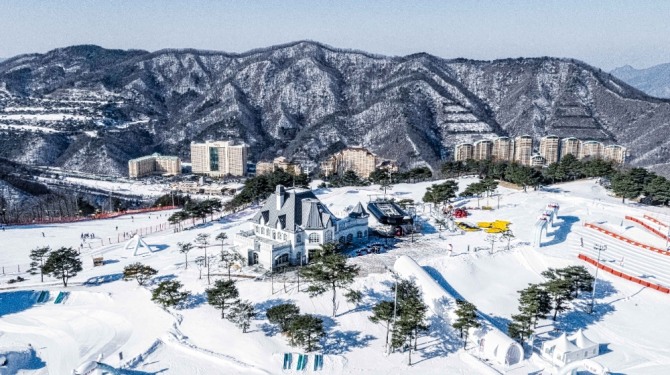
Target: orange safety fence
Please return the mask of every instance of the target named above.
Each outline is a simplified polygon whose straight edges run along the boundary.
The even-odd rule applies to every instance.
[[[10,222],[6,225],[23,225],[46,224],[71,223],[74,222],[94,220],[114,218],[126,215],[139,214],[159,211],[170,210],[178,208],[177,206],[167,206],[165,207],[156,207],[141,209],[128,210],[116,212],[103,213],[95,214],[88,216],[64,217],[58,217],[37,219],[23,220],[16,222]]]
[[[665,287],[660,285],[648,282],[639,278],[628,275],[622,272],[616,270],[603,264],[598,262],[592,258],[580,253],[578,256],[578,258],[587,262],[606,272],[607,272],[621,278],[625,279],[661,292],[663,293],[670,294],[670,288]]]
[[[645,214],[644,213],[643,217],[650,221],[651,221],[659,225],[667,228],[668,226],[669,228],[668,224],[666,224],[662,222],[657,219]]]
[[[613,232],[607,230],[595,224],[590,223],[586,223],[585,226],[591,228],[615,238],[630,244],[652,251],[665,255],[670,256],[670,252],[666,250],[652,246],[644,244],[629,238]]]
[[[642,226],[649,231],[665,240],[666,240],[670,239],[665,234],[652,227],[646,223],[645,223],[639,219],[631,216],[625,216],[625,219],[636,223]]]

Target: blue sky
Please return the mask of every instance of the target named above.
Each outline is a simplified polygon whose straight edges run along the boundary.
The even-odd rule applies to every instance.
[[[0,0],[0,57],[8,57],[23,53],[44,52],[54,48],[77,44],[95,44],[110,48],[157,50],[164,48],[194,48],[237,52],[304,39],[316,40],[337,47],[358,49],[386,55],[402,55],[423,51],[446,58],[463,57],[477,59],[490,59],[512,57],[551,56],[577,58],[607,70],[626,64],[641,68],[670,61],[670,1],[593,1],[585,0],[489,1],[483,0],[461,1],[319,1],[170,1],[136,1]]]

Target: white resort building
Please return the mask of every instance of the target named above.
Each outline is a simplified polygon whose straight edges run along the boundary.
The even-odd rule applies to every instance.
[[[274,192],[267,200],[262,208],[251,220],[251,230],[242,231],[235,235],[234,242],[236,250],[247,260],[249,265],[258,264],[270,270],[291,265],[306,264],[322,244],[338,241],[343,244],[350,243],[366,243],[368,238],[368,214],[360,203],[344,218],[336,218],[311,190],[301,189],[286,189],[279,184]]]

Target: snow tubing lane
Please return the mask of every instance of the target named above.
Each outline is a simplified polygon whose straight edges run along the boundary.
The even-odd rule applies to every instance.
[[[644,213],[643,217],[648,220],[657,224],[663,226],[667,228],[668,226],[669,225],[662,222],[657,219],[645,214]]]
[[[585,227],[594,229],[600,232],[608,235],[612,237],[630,244],[643,248],[647,250],[653,251],[663,255],[670,256],[670,252],[656,247],[644,244],[629,238],[616,233],[610,231],[599,226],[595,224],[590,223],[586,223]]]
[[[667,234],[662,233],[656,229],[651,227],[651,226],[637,218],[630,216],[625,216],[625,219],[636,223],[642,226],[649,231],[665,240],[669,239],[666,235]]]
[[[639,278],[631,276],[616,270],[603,264],[598,262],[592,258],[580,253],[578,256],[578,258],[587,262],[591,264],[604,271],[619,277],[636,283],[649,288],[659,291],[663,293],[670,294],[670,289],[666,287],[648,282]]]

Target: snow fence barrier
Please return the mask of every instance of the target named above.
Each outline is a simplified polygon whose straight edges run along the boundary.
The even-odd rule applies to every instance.
[[[639,219],[631,216],[625,216],[625,219],[636,223],[642,226],[649,231],[665,240],[670,240],[667,235],[652,227],[646,223]]]
[[[649,215],[645,214],[644,213],[643,217],[648,220],[654,223],[667,228],[669,227],[669,225]]]
[[[651,283],[641,279],[637,277],[631,276],[622,272],[616,270],[610,267],[598,262],[594,259],[580,253],[578,256],[578,258],[587,262],[606,272],[607,272],[621,278],[634,282],[638,284],[658,291],[663,293],[670,294],[670,288],[660,285]]]
[[[585,227],[594,229],[600,232],[608,235],[612,237],[630,244],[652,251],[665,255],[670,256],[670,252],[659,248],[641,243],[637,241],[621,235],[610,231],[599,226],[595,224],[590,223],[586,223]]]
[[[414,280],[421,289],[424,301],[432,312],[448,322],[453,322],[456,318],[455,311],[457,298],[450,294],[420,266],[410,257],[403,255],[398,258],[394,265],[394,269],[400,277],[407,279]],[[469,337],[477,344],[480,355],[487,360],[492,361],[500,365],[509,366],[519,363],[523,358],[523,349],[519,343],[512,339],[485,319],[480,317],[481,328],[471,328]]]

